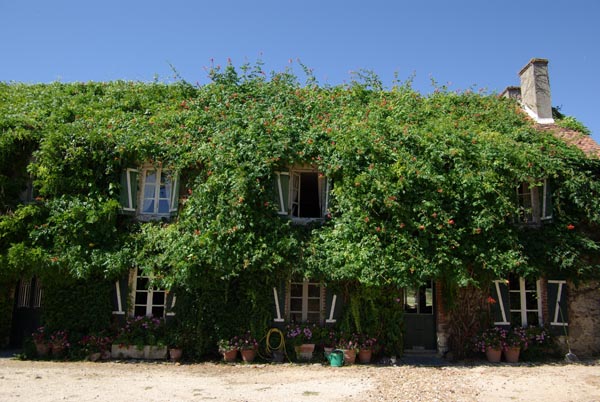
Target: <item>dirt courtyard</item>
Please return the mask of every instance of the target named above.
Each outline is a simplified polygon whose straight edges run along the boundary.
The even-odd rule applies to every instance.
[[[430,367],[406,365],[392,366],[364,366],[358,365],[336,368],[318,364],[241,364],[205,363],[195,364],[108,362],[100,363],[76,362],[21,361],[8,358],[0,358],[0,401],[257,401],[521,401],[600,401],[600,360],[571,364],[558,363],[538,365],[521,364],[517,365],[477,363]]]

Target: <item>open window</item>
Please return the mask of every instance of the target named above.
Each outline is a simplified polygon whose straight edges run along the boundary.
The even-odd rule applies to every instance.
[[[121,181],[121,199],[122,209],[124,213],[135,214],[141,219],[147,220],[164,218],[176,214],[178,207],[179,186],[178,175],[171,171],[164,169],[151,166],[147,166],[140,169],[126,169],[123,173]]]
[[[551,196],[550,187],[546,178],[540,183],[533,183],[525,182],[518,185],[516,192],[518,210],[517,221],[518,223],[535,225],[552,218],[551,209]]]
[[[296,220],[311,219],[320,219],[325,217],[328,212],[329,194],[331,183],[326,177],[314,169],[299,168],[288,171],[275,173],[275,196],[280,216],[281,215],[289,216]]]

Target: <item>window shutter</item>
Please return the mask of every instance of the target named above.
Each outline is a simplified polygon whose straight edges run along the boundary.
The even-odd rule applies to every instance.
[[[301,184],[301,177],[299,173],[291,173],[291,182],[292,180],[291,187],[291,199],[290,203],[291,213],[292,216],[300,217],[300,206]]]
[[[321,212],[321,217],[325,217],[328,214],[330,186],[331,182],[327,177],[320,176],[318,181],[319,201]]]
[[[178,210],[179,190],[180,187],[178,174],[176,173],[171,176],[172,184],[171,198],[170,203],[170,207],[169,211],[171,215],[175,215],[176,214]]]
[[[127,213],[131,214],[136,212],[137,206],[137,198],[138,176],[138,170],[129,168],[122,173],[121,178],[121,190],[120,199],[123,213]]]
[[[564,332],[562,327],[568,326],[567,289],[566,280],[548,280],[547,287],[547,294],[549,319],[550,327],[556,329],[553,331],[560,335]]]
[[[288,172],[276,172],[275,176],[274,187],[274,192],[275,202],[278,207],[278,213],[281,215],[288,215],[289,197],[289,181],[290,177]]]
[[[493,320],[495,325],[510,325],[509,289],[505,281],[501,280],[497,280],[493,282],[490,293],[495,302],[491,302],[491,309]]]
[[[542,205],[542,219],[552,219],[552,190],[550,182],[548,179],[544,179],[543,192],[543,197],[541,201]]]

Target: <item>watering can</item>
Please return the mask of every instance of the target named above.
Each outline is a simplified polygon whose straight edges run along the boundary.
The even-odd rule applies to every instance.
[[[343,365],[344,357],[343,351],[339,349],[336,349],[331,352],[327,358],[329,361],[331,366],[334,367],[340,367]]]

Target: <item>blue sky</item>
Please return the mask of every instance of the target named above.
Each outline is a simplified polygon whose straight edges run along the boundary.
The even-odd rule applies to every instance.
[[[590,128],[595,139],[600,141],[600,23],[600,2],[594,0],[561,2],[532,0],[476,1],[353,1],[210,1],[173,0],[167,1],[108,0],[94,1],[0,0],[0,81],[41,82],[102,81],[119,79],[149,81],[156,77],[164,81],[173,81],[171,63],[185,80],[202,84],[208,82],[205,69],[212,63],[225,65],[229,57],[236,66],[261,59],[267,70],[284,70],[291,59],[300,77],[302,73],[295,60],[299,59],[312,70],[320,83],[335,85],[349,80],[351,71],[366,69],[375,71],[387,86],[392,86],[395,72],[402,82],[415,74],[414,87],[425,94],[431,91],[430,78],[453,89],[484,88],[491,92],[501,92],[507,85],[519,85],[518,72],[532,57],[549,59],[552,103],[568,115],[573,115]]]

